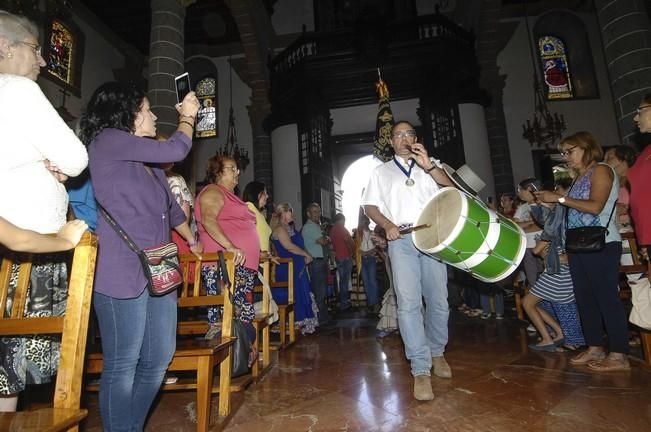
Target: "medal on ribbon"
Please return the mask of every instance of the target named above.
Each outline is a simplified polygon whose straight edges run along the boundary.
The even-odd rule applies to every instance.
[[[408,163],[409,167],[409,170],[407,170],[399,163],[395,157],[393,158],[394,162],[402,172],[406,175],[407,179],[405,182],[406,185],[410,187],[414,185],[415,185],[415,180],[410,177],[414,166],[416,161],[412,160]]]

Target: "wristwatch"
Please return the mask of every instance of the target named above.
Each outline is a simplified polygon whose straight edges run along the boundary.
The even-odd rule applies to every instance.
[[[558,198],[558,203],[563,204],[565,204],[566,200],[565,196],[562,196]]]

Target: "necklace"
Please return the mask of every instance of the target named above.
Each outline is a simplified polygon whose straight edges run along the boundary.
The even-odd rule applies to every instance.
[[[414,185],[415,185],[415,181],[411,178],[410,178],[413,168],[415,164],[415,162],[413,159],[409,164],[409,170],[407,170],[399,163],[395,157],[393,158],[394,162],[402,172],[406,175],[407,179],[405,182],[406,185],[410,187]]]

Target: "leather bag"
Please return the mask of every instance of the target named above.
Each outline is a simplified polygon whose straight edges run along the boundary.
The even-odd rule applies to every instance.
[[[249,354],[251,350],[251,345],[244,323],[234,316],[232,322],[232,336],[236,338],[232,348],[231,356],[232,362],[232,368],[231,377],[237,377],[246,374],[249,370]],[[233,295],[230,288],[233,288],[233,293],[235,288],[230,282],[223,252],[219,251],[220,282],[223,293],[227,294],[232,304],[233,302]],[[235,309],[232,310],[235,314]]]

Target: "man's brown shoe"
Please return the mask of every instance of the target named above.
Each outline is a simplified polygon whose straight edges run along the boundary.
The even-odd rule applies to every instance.
[[[592,362],[597,362],[602,360],[606,357],[606,353],[599,351],[592,351],[587,350],[570,359],[570,363],[574,365],[587,365]]]
[[[419,375],[414,377],[414,391],[413,391],[415,399],[422,401],[428,401],[434,399],[434,395],[432,389],[431,383],[431,379],[429,375]]]
[[[451,378],[452,376],[451,369],[444,357],[445,356],[439,356],[437,357],[432,357],[432,362],[434,373],[437,377],[444,378]]]

